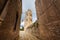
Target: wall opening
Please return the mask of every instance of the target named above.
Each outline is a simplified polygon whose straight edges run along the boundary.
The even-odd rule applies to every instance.
[[[18,11],[16,14],[16,18],[14,28],[14,32],[16,29],[18,18]]]

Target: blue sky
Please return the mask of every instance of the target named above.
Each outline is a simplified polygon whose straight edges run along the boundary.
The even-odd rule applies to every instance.
[[[36,19],[37,19],[35,6],[35,0],[22,0],[22,16],[21,20],[23,20],[25,15],[25,12],[29,9],[33,10],[32,11],[32,16],[33,14],[32,18],[34,22]],[[21,22],[21,24],[22,26],[24,22]]]

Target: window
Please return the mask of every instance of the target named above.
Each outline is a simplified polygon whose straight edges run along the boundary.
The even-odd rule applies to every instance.
[[[16,27],[18,19],[18,11],[16,14],[16,19],[14,28],[14,32],[16,29]]]

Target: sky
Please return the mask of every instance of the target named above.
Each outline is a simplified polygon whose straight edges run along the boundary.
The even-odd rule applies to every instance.
[[[22,0],[22,15],[21,20],[24,20],[25,14],[25,12],[29,9],[33,10],[32,11],[32,18],[33,22],[37,20],[36,12],[35,5],[35,0]],[[21,21],[21,25],[23,25],[25,23]]]

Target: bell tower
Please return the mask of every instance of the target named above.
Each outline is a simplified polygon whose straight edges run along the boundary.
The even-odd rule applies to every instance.
[[[32,13],[31,9],[28,9],[26,12],[26,14],[24,22],[24,30],[28,29],[26,28],[30,26],[28,25],[31,25],[32,21]]]

